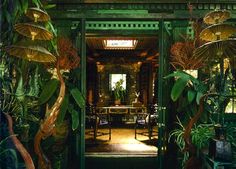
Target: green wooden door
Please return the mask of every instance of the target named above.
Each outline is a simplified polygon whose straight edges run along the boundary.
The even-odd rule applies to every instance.
[[[165,158],[167,155],[167,142],[168,136],[167,132],[168,120],[167,122],[168,116],[168,108],[170,85],[169,86],[167,80],[164,79],[165,76],[169,74],[169,54],[172,35],[170,32],[170,22],[167,22],[163,20],[160,20],[159,25],[159,54],[160,52],[159,58],[158,79],[158,116],[159,114],[158,123],[158,144],[157,142],[158,148],[158,169],[162,169],[166,168]]]

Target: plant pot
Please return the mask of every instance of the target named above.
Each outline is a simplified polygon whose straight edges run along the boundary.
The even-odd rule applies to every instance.
[[[219,124],[218,124],[214,126],[215,130],[215,138],[210,140],[209,147],[209,156],[214,159],[218,161],[227,162],[231,162],[232,160],[232,154],[231,143],[226,140],[226,128],[223,126]]]
[[[119,99],[118,99],[114,101],[115,106],[116,105],[120,105],[121,104],[121,100]]]

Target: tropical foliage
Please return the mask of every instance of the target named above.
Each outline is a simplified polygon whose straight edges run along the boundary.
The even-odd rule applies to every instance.
[[[198,124],[194,126],[191,131],[191,136],[193,144],[195,145],[198,150],[200,150],[203,148],[207,147],[209,143],[209,140],[214,137],[214,124]],[[185,150],[185,144],[184,137],[185,127],[179,119],[180,118],[177,118],[178,122],[177,123],[177,128],[175,129],[170,133],[169,140],[173,138],[178,146],[183,153],[184,151],[182,163],[182,167],[184,167],[185,163],[189,157],[189,153],[186,151]]]
[[[5,168],[8,169],[17,169],[19,164],[18,162],[18,158],[17,155],[16,150],[10,147],[9,148],[9,143],[6,143],[10,140],[9,139],[11,136],[8,137],[0,141],[0,163],[1,169],[3,166],[3,169]]]
[[[77,54],[77,51],[69,39],[65,37],[61,38],[58,38],[57,41],[58,61],[60,66],[61,72],[63,72],[63,76],[65,80],[66,88],[66,93],[60,109],[60,112],[58,117],[57,122],[58,125],[62,123],[66,116],[67,112],[71,115],[72,124],[72,128],[73,130],[77,129],[77,128],[79,124],[79,114],[77,106],[81,108],[85,105],[85,100],[80,91],[76,85],[76,76],[74,71],[72,70],[79,66],[80,58]],[[56,69],[51,69],[51,74],[47,74],[50,75],[45,79],[44,80],[45,82],[42,88],[43,88],[42,92],[39,98],[39,104],[41,105],[47,103],[52,103],[55,98],[59,84],[59,82],[56,75]]]

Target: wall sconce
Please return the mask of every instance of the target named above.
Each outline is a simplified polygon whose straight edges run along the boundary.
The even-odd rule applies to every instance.
[[[142,64],[142,62],[138,62],[133,64],[134,70],[134,72],[139,72],[140,68]]]
[[[100,62],[96,62],[97,66],[97,71],[99,72],[103,72],[105,66],[100,64]]]

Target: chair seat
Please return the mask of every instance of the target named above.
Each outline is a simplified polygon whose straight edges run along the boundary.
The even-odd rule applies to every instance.
[[[135,126],[135,139],[137,139],[137,134],[144,135],[144,136],[148,136],[149,138],[150,141],[153,136],[157,136],[157,134],[154,135],[154,132],[157,133],[156,130],[152,129],[155,127],[153,126],[157,126],[158,118],[158,116],[155,111],[149,110],[148,112],[144,111],[141,112],[137,114],[137,118]],[[143,130],[138,132],[138,127],[142,127],[147,129],[147,131],[143,131]]]
[[[96,123],[94,133],[95,131],[94,137],[95,141],[98,136],[106,135],[109,135],[109,140],[111,140],[111,128],[110,115],[107,111],[107,110],[101,107],[96,107],[95,110],[96,119]],[[108,127],[108,132],[104,132],[98,131],[100,127],[101,127],[104,126]]]
[[[104,135],[109,135],[109,140],[111,140],[111,131],[110,118],[109,113],[107,113],[106,109],[101,108],[103,107],[98,107],[89,105],[87,106],[86,119],[86,126],[88,126],[93,129],[94,140],[96,140],[97,137]],[[99,131],[99,129],[101,126],[105,126],[108,127],[108,132]],[[89,135],[91,132],[90,130]]]
[[[104,120],[100,120],[99,123],[99,125],[105,125],[109,124],[109,122]]]
[[[143,125],[147,122],[146,121],[145,119],[139,119],[141,120],[137,120],[136,123]]]

